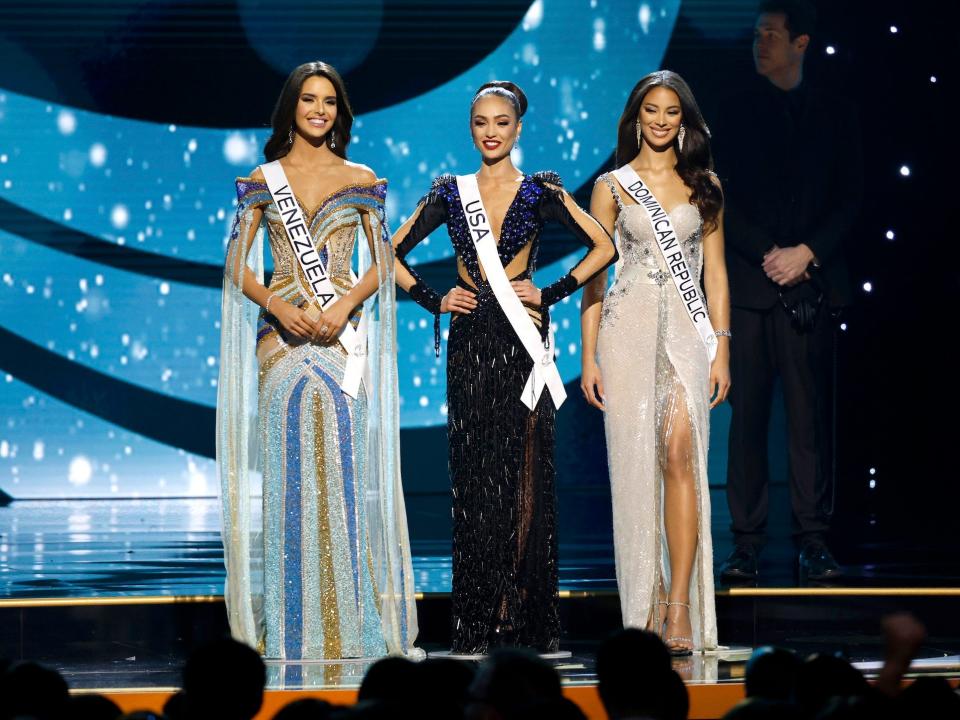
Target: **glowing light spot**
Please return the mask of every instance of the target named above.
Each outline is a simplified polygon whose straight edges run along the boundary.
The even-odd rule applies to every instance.
[[[602,18],[598,18],[594,21],[593,28],[593,46],[594,50],[600,52],[604,50],[606,46],[605,27],[605,23]]]
[[[227,136],[224,142],[223,151],[224,157],[226,161],[234,165],[241,165],[252,164],[256,162],[257,154],[257,146],[254,138],[242,134],[238,132],[234,132]]]
[[[93,474],[93,466],[90,460],[84,456],[79,455],[70,460],[68,472],[68,481],[75,486],[82,486],[89,483]]]
[[[95,143],[90,147],[89,154],[89,162],[95,167],[102,167],[105,163],[107,159],[107,148],[101,143]]]
[[[123,229],[129,224],[130,217],[128,208],[122,204],[117,204],[112,208],[110,217],[112,225],[117,229]]]
[[[522,22],[522,26],[525,31],[529,31],[537,28],[542,24],[544,12],[542,0],[536,0],[531,5],[526,13]]]
[[[71,111],[63,110],[57,115],[57,126],[59,131],[64,135],[70,135],[75,132],[77,125],[76,116]]]
[[[649,33],[649,27],[652,15],[650,7],[647,3],[642,3],[639,8],[638,19],[642,31],[645,35]]]
[[[160,282],[159,289],[160,294],[165,296],[170,293],[170,288],[169,283],[165,282]]]
[[[873,288],[872,283],[870,282],[865,282],[862,287],[864,291],[868,293],[872,292]]]
[[[907,177],[910,176],[911,172],[910,168],[906,165],[902,165],[899,170],[901,176]]]
[[[895,239],[895,232],[892,230],[887,230],[885,236],[887,240],[891,240],[891,241]]]

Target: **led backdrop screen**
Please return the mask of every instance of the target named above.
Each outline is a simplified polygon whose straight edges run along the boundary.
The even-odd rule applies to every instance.
[[[289,69],[308,59],[327,59],[343,72],[357,114],[350,156],[389,179],[388,220],[394,228],[407,218],[436,175],[472,171],[478,165],[466,122],[474,88],[493,78],[509,78],[523,87],[531,101],[516,162],[524,171],[555,170],[583,202],[597,173],[609,169],[617,121],[628,92],[640,76],[659,67],[680,10],[680,1],[626,2],[608,0],[458,3],[353,2],[349,3],[229,1],[204,3],[129,1],[112,3],[44,3],[0,8],[0,308],[0,487],[14,497],[202,496],[216,493],[213,426],[218,368],[221,262],[235,207],[233,181],[259,164],[273,102]],[[404,437],[441,438],[445,421],[445,357],[434,357],[431,319],[405,296],[399,306],[400,385]],[[554,310],[560,372],[569,385],[579,376],[579,293]],[[443,229],[419,246],[410,259],[439,288],[451,284],[454,274],[451,245]],[[541,251],[537,281],[544,285],[566,272],[583,250],[562,233],[549,233]],[[754,3],[746,2],[740,12],[714,17],[707,3],[688,3],[690,16],[717,35],[747,31]],[[724,431],[724,415],[715,415],[715,438]]]

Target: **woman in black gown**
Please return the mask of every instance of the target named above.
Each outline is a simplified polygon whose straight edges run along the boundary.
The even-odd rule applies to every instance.
[[[436,344],[439,352],[439,314],[452,311],[447,366],[449,464],[453,495],[453,651],[460,654],[484,654],[491,647],[516,644],[549,653],[558,649],[559,633],[556,521],[553,456],[555,403],[549,389],[544,388],[532,411],[520,399],[534,362],[505,315],[481,267],[468,227],[456,178],[449,175],[438,178],[409,221],[396,232],[397,282],[418,303],[435,315]],[[509,155],[520,134],[527,99],[513,83],[497,82],[482,86],[471,103],[470,126],[483,162],[475,177],[501,261],[512,286],[546,343],[549,336],[549,306],[571,294],[617,259],[610,236],[563,191],[558,175],[544,172],[524,176],[514,166]],[[532,282],[542,226],[551,221],[563,223],[590,251],[565,277],[540,290]],[[442,224],[446,224],[457,258],[457,285],[443,296],[425,284],[403,258],[421,241]]]

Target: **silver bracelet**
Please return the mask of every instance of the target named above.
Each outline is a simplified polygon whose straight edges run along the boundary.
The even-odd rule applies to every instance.
[[[732,332],[729,330],[715,330],[715,336],[720,337],[725,337],[732,338]]]
[[[271,294],[268,298],[265,305],[265,310],[269,315],[270,311],[270,305],[271,301],[278,295],[275,293],[271,293]]]

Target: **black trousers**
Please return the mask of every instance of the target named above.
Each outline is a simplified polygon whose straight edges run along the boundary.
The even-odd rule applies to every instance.
[[[760,546],[764,543],[768,512],[768,430],[775,377],[779,375],[782,383],[788,428],[788,466],[794,537],[801,543],[820,537],[828,530],[830,509],[824,503],[830,475],[832,444],[831,382],[834,321],[826,308],[821,308],[816,326],[810,332],[800,333],[792,326],[788,315],[778,303],[767,311],[732,307],[731,382],[730,401],[732,408],[728,458],[727,495],[735,542]]]

